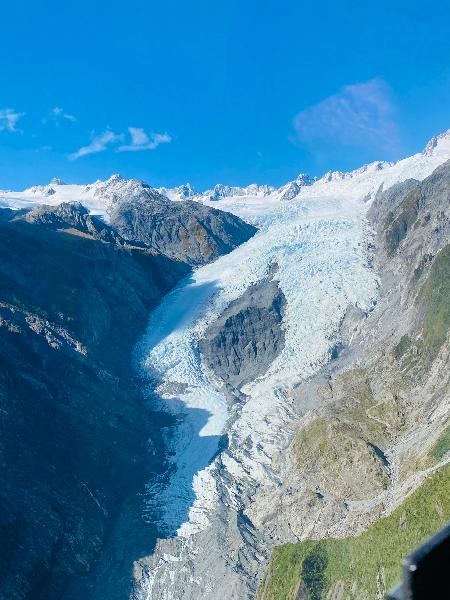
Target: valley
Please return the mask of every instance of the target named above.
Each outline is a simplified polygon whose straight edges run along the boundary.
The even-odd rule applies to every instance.
[[[71,598],[81,593],[92,599],[129,597],[135,600],[258,599],[294,598],[309,582],[303,575],[306,560],[322,564],[323,592],[335,598],[372,598],[393,579],[376,566],[362,577],[344,575],[332,565],[347,547],[334,541],[367,535],[382,517],[391,526],[402,502],[437,478],[445,489],[448,473],[449,348],[448,247],[450,239],[450,133],[434,138],[421,153],[395,163],[372,163],[349,173],[333,172],[315,180],[303,176],[277,189],[268,186],[220,187],[199,194],[189,187],[156,190],[141,182],[115,177],[86,186],[66,185],[59,181],[20,192],[0,192],[5,254],[21,256],[34,245],[46,260],[33,275],[17,270],[13,259],[3,262],[2,345],[15,381],[33,368],[33,380],[25,379],[30,398],[49,401],[48,411],[60,410],[61,394],[47,394],[47,365],[69,365],[76,389],[83,381],[93,394],[63,411],[57,432],[68,426],[88,437],[86,457],[73,457],[60,432],[53,452],[71,457],[58,468],[69,477],[74,459],[82,479],[87,456],[96,468],[98,456],[115,456],[117,443],[123,448],[119,463],[101,480],[95,471],[72,508],[48,503],[47,486],[55,485],[52,474],[41,478],[35,498],[26,498],[24,483],[7,473],[8,495],[23,497],[23,504],[14,510],[4,496],[5,529],[13,544],[22,516],[43,506],[59,520],[54,537],[28,556],[18,581],[13,575],[2,592],[28,597]],[[72,515],[83,506],[79,544],[92,550],[77,566],[60,549],[75,539]],[[104,525],[91,539],[88,500],[104,512]],[[37,356],[11,354],[13,334],[21,336]],[[14,403],[4,409],[22,425],[26,410]],[[45,473],[34,453],[24,459],[30,471]],[[121,575],[120,587],[108,566],[115,555]],[[11,554],[8,570],[17,573],[19,557]],[[120,482],[128,464],[135,464],[132,477]],[[115,440],[125,418],[127,437]],[[6,438],[4,452],[12,453],[13,436]],[[98,436],[97,423],[114,429]],[[90,415],[89,429],[81,417],[87,409]],[[123,417],[123,396],[131,404]],[[436,509],[440,522],[448,507]],[[54,423],[45,421],[51,440]],[[295,566],[284,576],[286,560]],[[71,279],[73,270],[88,274]]]

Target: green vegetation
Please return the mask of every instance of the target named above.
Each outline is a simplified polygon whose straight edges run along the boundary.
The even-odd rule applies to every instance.
[[[294,445],[294,450],[297,460],[298,465],[302,470],[307,467],[313,455],[316,458],[323,453],[329,450],[329,442],[327,438],[327,421],[322,416],[314,420],[300,431],[295,440]],[[337,452],[332,454],[337,458]]]
[[[450,244],[442,249],[436,256],[426,280],[419,293],[418,300],[420,309],[423,311],[423,337],[426,350],[434,354],[442,345],[446,339],[447,333],[450,327]]]
[[[350,423],[333,417],[319,417],[299,432],[294,444],[294,450],[297,468],[304,474],[311,474],[323,492],[342,499],[350,499],[359,500],[369,498],[375,493],[385,488],[387,484],[388,477],[383,461],[383,454],[377,445],[370,442],[365,436],[361,428]]]
[[[354,368],[340,374],[333,379],[333,394],[336,400],[329,405],[326,415],[319,415],[298,432],[293,447],[296,466],[301,473],[312,476],[316,485],[325,493],[331,494],[335,497],[348,500],[360,500],[369,498],[387,486],[388,476],[383,449],[390,444],[390,430],[397,432],[401,426],[397,403],[388,398],[382,403],[376,403],[373,396],[367,371],[362,368]]]
[[[315,600],[325,599],[331,590],[340,593],[339,597],[365,597],[369,600],[375,599],[377,594],[377,580],[383,582],[387,589],[394,585],[401,576],[401,561],[410,551],[443,526],[450,518],[450,465],[446,465],[430,477],[390,515],[379,520],[366,531],[358,536],[342,539],[308,540],[294,544],[287,544],[274,549],[269,568],[257,594],[257,600],[295,600],[301,587]]]
[[[409,349],[411,345],[411,338],[407,335],[403,335],[400,340],[398,344],[394,347],[393,353],[395,358],[399,361],[405,354]]]
[[[387,252],[389,256],[393,256],[398,248],[401,242],[406,236],[411,227],[416,223],[418,215],[418,206],[420,194],[419,189],[415,189],[407,195],[407,196],[401,203],[398,208],[399,212],[398,216],[392,221],[393,215],[391,214],[385,225],[386,231],[385,235]]]
[[[447,426],[442,433],[430,451],[430,455],[435,461],[439,462],[450,450],[450,425]]]

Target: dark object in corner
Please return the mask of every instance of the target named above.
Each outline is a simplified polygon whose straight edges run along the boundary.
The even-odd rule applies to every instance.
[[[403,569],[403,581],[388,593],[386,600],[447,600],[450,596],[450,580],[448,571],[450,566],[450,523],[414,551],[405,559]]]

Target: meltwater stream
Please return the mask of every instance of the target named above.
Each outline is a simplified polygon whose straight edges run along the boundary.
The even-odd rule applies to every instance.
[[[258,233],[246,243],[211,264],[199,268],[163,299],[161,305],[152,313],[147,331],[140,345],[141,366],[150,378],[149,397],[153,405],[174,415],[178,422],[167,438],[173,467],[169,476],[148,488],[146,509],[166,539],[186,540],[183,556],[171,555],[159,548],[160,558],[155,556],[139,598],[194,598],[196,593],[186,591],[193,580],[204,598],[218,598],[213,576],[208,586],[192,573],[182,592],[180,588],[187,546],[196,557],[196,535],[210,527],[218,503],[223,502],[225,488],[227,506],[236,511],[245,511],[247,500],[259,487],[272,484],[278,476],[271,467],[272,457],[279,450],[289,417],[289,391],[295,383],[315,372],[328,358],[333,338],[349,304],[368,310],[376,291],[375,277],[368,263],[367,240],[370,236],[360,203],[321,198],[260,207],[251,215],[246,207],[246,217],[259,227]],[[235,411],[219,382],[204,368],[198,348],[198,343],[208,325],[222,313],[230,302],[241,296],[249,286],[265,278],[276,262],[276,279],[286,299],[284,319],[285,346],[265,375],[244,387],[245,403]],[[220,469],[216,466],[220,450]]]

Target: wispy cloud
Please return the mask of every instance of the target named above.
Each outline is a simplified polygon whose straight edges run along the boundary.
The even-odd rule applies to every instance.
[[[65,120],[70,122],[74,122],[77,120],[75,116],[64,111],[64,109],[60,107],[55,107],[41,120],[44,124],[48,123],[52,123],[57,126],[59,126],[61,122]]]
[[[18,120],[23,117],[25,113],[21,113],[9,108],[4,109],[0,109],[0,131],[7,131],[12,133],[16,132],[21,133],[21,130],[16,127]]]
[[[346,146],[350,146],[362,148],[383,149],[398,147],[400,143],[399,131],[395,119],[395,112],[389,87],[382,79],[376,78],[363,83],[348,85],[344,87],[337,93],[297,114],[294,119],[294,126],[298,140],[306,143],[323,142]]]
[[[170,143],[172,140],[171,136],[166,133],[162,134],[156,133],[147,134],[143,128],[129,127],[128,130],[131,137],[131,144],[122,145],[118,149],[119,152],[133,151],[152,150],[157,148],[161,143]]]
[[[69,160],[75,160],[84,156],[91,154],[102,152],[109,148],[122,142],[116,149],[117,152],[123,152],[145,150],[153,150],[163,143],[168,143],[172,140],[171,136],[165,133],[163,134],[155,133],[147,134],[143,128],[129,127],[128,130],[131,139],[129,144],[123,144],[124,140],[124,134],[117,134],[108,129],[99,135],[95,135],[87,146],[82,147],[75,152],[69,155]]]
[[[105,151],[109,146],[123,141],[123,134],[115,134],[112,130],[107,130],[100,134],[93,136],[91,142],[87,145],[82,147],[75,152],[69,155],[69,160],[75,160],[88,155]]]

